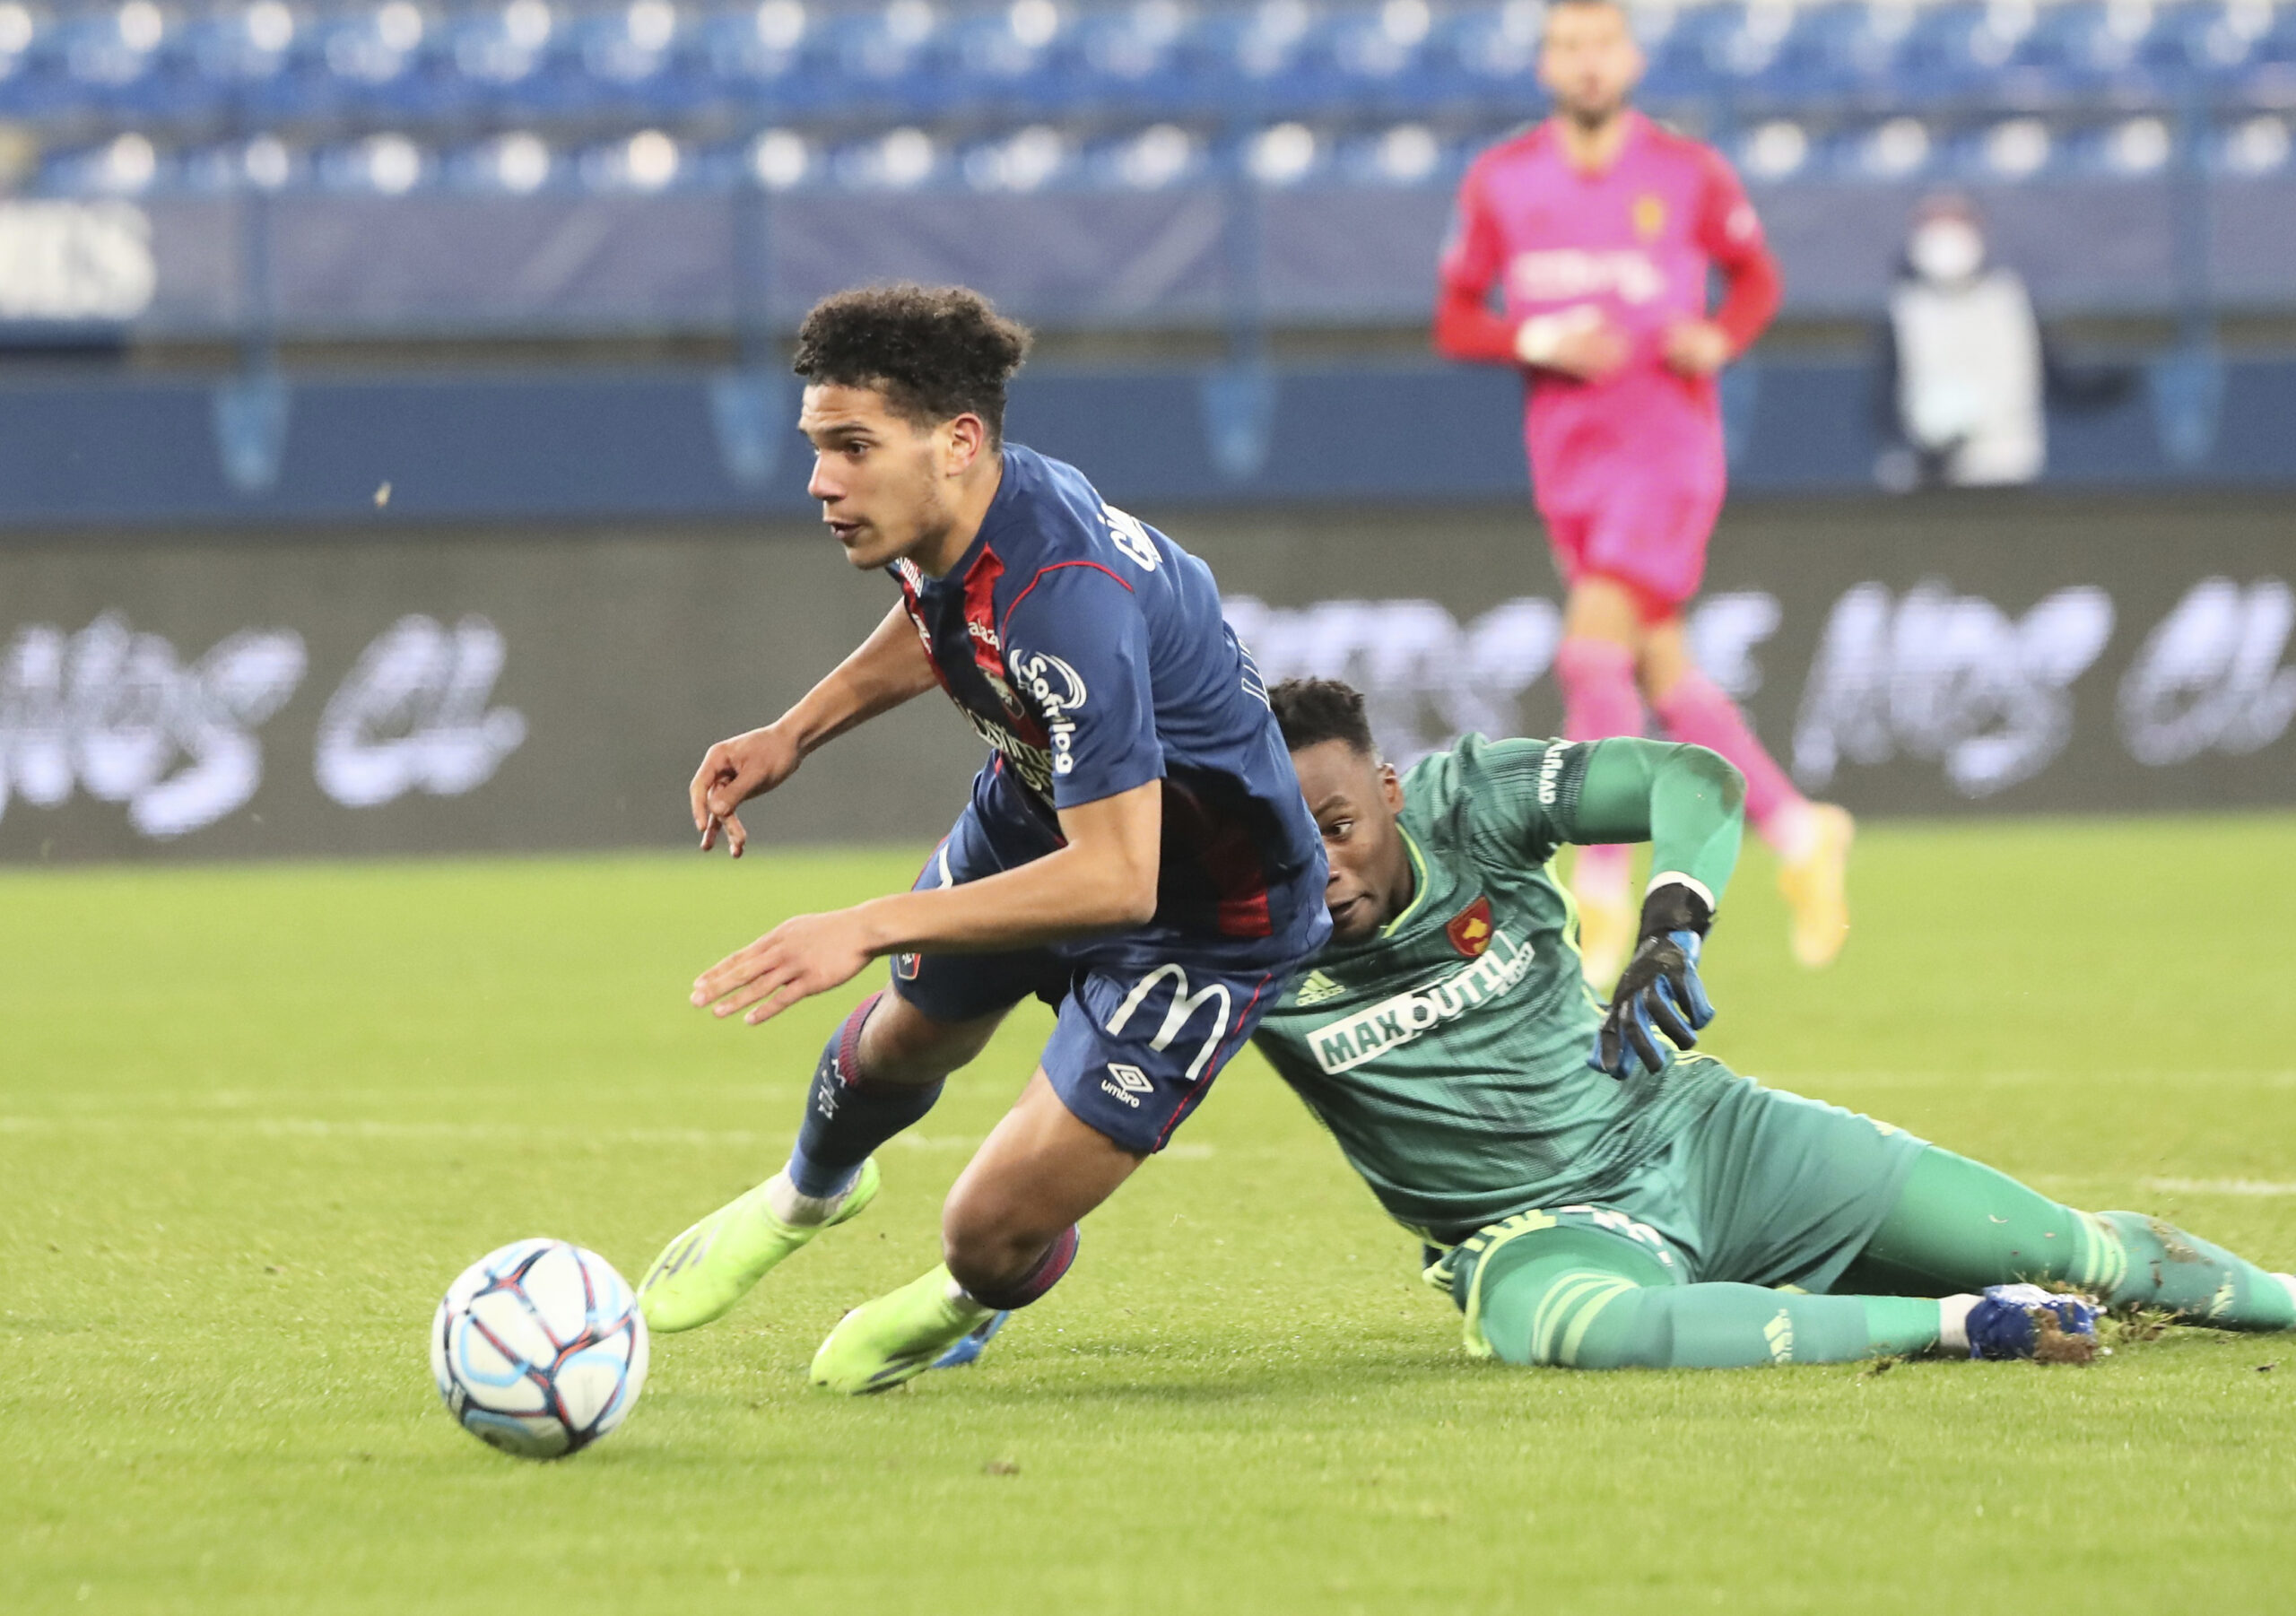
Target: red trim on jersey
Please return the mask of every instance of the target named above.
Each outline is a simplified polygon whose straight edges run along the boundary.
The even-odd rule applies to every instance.
[[[1130,592],[1134,592],[1133,586],[1104,564],[1087,560],[1076,560],[1048,564],[1039,569],[1004,610],[1004,621],[1008,623],[1010,617],[1019,605],[1048,572],[1069,567],[1084,567],[1101,571]]]
[[[1006,688],[1001,638],[997,632],[994,593],[1004,571],[1004,562],[986,545],[967,570],[963,584],[964,613],[973,662],[988,678],[994,690]]]
[[[904,613],[918,633],[927,662],[938,684],[954,700],[955,693],[947,674],[939,663],[935,651],[930,626],[925,617],[916,591],[907,578],[897,576],[897,581],[901,591]]]

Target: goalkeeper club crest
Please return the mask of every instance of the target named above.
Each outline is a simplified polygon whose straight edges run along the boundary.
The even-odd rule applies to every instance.
[[[1473,903],[1455,916],[1446,927],[1446,934],[1452,945],[1466,959],[1481,958],[1490,945],[1494,932],[1491,907],[1487,897],[1478,897]]]

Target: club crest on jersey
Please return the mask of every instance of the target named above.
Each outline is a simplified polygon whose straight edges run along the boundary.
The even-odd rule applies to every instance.
[[[1633,222],[1637,233],[1645,240],[1656,239],[1665,226],[1665,210],[1663,201],[1654,194],[1646,193],[1638,196],[1633,204]]]
[[[1480,958],[1489,948],[1493,934],[1491,907],[1487,897],[1479,898],[1452,918],[1446,927],[1446,934],[1454,949],[1470,960]]]

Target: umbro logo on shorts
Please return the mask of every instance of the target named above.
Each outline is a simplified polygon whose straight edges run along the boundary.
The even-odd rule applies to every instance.
[[[1110,1075],[1109,1080],[1103,1080],[1100,1086],[1104,1091],[1133,1108],[1140,1107],[1139,1096],[1153,1091],[1154,1083],[1140,1068],[1126,1064],[1109,1063],[1107,1068]]]

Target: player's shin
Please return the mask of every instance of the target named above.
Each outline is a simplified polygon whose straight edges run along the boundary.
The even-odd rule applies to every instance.
[[[2081,1213],[2084,1273],[2073,1276],[2074,1283],[2096,1290],[2113,1306],[2160,1308],[2182,1317],[2231,1329],[2273,1331],[2296,1329],[2296,1294],[2281,1277],[2213,1243],[2143,1214],[2130,1212],[2109,1212],[2097,1214]]]
[[[2296,1297],[2277,1275],[2225,1249],[2140,1212],[2087,1213],[2062,1205],[1991,1168],[1934,1146],[1918,1155],[1896,1203],[1840,1284],[1841,1289],[1969,1292],[2020,1280],[2072,1287],[2117,1308],[2148,1306],[2231,1329],[2296,1329]]]
[[[1588,1368],[1749,1368],[1770,1364],[1839,1362],[1925,1352],[1939,1344],[1940,1304],[1926,1299],[1808,1296],[1744,1284],[1710,1283],[1670,1287],[1600,1286],[1582,1278],[1575,1286],[1537,1287],[1537,1296],[1502,1282],[1484,1299],[1483,1334],[1498,1355],[1509,1361]]]
[[[791,1223],[819,1222],[837,1203],[877,1146],[926,1116],[939,1097],[944,1083],[910,1084],[870,1080],[862,1067],[861,1039],[871,1014],[885,995],[881,992],[865,998],[829,1040],[818,1064],[787,1172],[787,1193],[778,1198],[776,1212]]]

